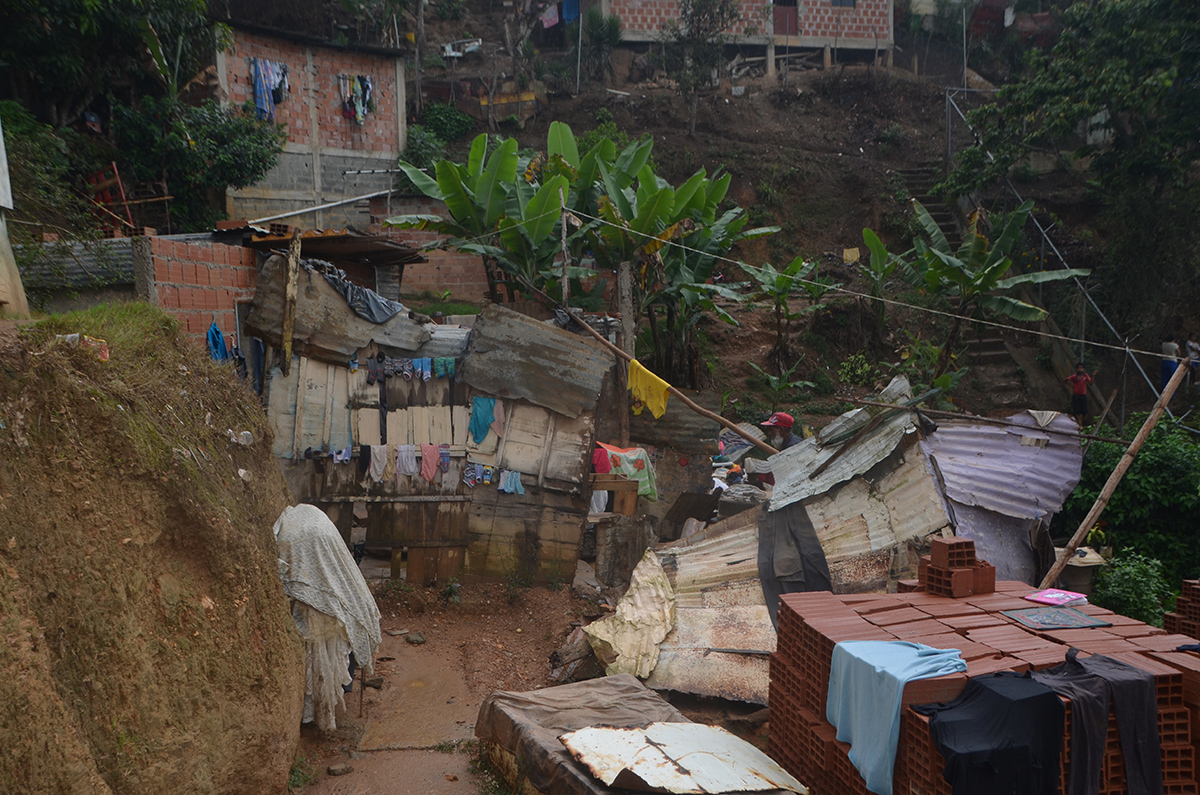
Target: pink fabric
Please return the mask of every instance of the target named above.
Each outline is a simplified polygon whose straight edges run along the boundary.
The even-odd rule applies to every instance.
[[[597,448],[593,453],[593,464],[594,472],[601,474],[607,474],[611,472],[612,468],[607,451],[601,448]]]
[[[498,437],[502,437],[504,432],[505,416],[503,401],[498,399],[494,404],[493,419],[489,427],[496,433]]]
[[[429,482],[433,482],[438,470],[438,464],[440,460],[440,454],[437,446],[432,444],[421,444],[421,464],[420,475]]]

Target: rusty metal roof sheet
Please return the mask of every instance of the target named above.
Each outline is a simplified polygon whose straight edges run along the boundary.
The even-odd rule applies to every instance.
[[[1006,418],[1022,427],[1000,426],[968,418],[939,421],[939,429],[922,442],[922,448],[934,461],[943,481],[946,496],[962,504],[975,506],[1013,517],[1033,519],[1057,512],[1080,478],[1083,455],[1074,421],[1066,415],[1057,414],[1043,427],[1029,411]]]
[[[839,484],[866,472],[893,452],[907,433],[913,432],[911,413],[907,411],[898,411],[861,439],[848,441],[839,445],[819,446],[818,437],[814,436],[769,458],[776,484],[772,493],[769,510],[776,511],[798,501],[822,494]],[[827,427],[826,431],[835,426],[843,430],[851,430],[865,425],[869,418],[864,409],[857,409],[841,416]],[[889,403],[911,397],[906,379],[899,389],[895,380],[882,397]],[[844,452],[821,473],[813,477],[812,473],[844,448]]]
[[[808,789],[757,748],[720,727],[687,723],[653,723],[643,728],[591,727],[563,734],[560,739],[572,755],[607,785],[623,785],[619,778],[623,773],[634,776],[647,786],[672,793],[717,793],[756,792],[781,789],[807,795]]]
[[[386,236],[365,234],[344,230],[308,230],[301,233],[301,256],[335,261],[344,261],[373,266],[384,266],[428,261],[415,247],[396,241]],[[292,236],[266,235],[252,235],[245,245],[261,251],[268,251],[287,248]]]
[[[582,412],[595,410],[605,374],[612,366],[613,356],[597,343],[562,330],[551,324],[540,322],[492,303],[483,310],[475,324],[467,355],[462,368],[462,379],[481,392],[503,398],[520,398],[572,418],[578,417]]]
[[[742,580],[749,587],[744,590],[744,598],[757,598],[758,605],[677,609],[675,626],[659,645],[657,664],[645,683],[653,689],[681,692],[766,705],[769,693],[769,654],[776,649],[776,636],[758,579]]]

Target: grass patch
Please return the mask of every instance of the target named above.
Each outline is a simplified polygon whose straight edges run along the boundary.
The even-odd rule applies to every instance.
[[[293,765],[290,771],[287,786],[287,790],[290,792],[301,789],[309,784],[316,778],[316,774],[308,764],[306,757],[300,757]]]
[[[464,301],[452,300],[449,290],[439,294],[426,291],[421,293],[400,296],[401,302],[411,309],[424,314],[431,315],[435,312],[441,312],[443,316],[456,315],[476,315],[480,310],[479,305]]]

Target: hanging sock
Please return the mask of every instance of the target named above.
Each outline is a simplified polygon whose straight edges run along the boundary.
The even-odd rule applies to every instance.
[[[491,485],[493,481],[494,467],[485,465],[483,468],[482,482],[486,485]]]
[[[432,359],[434,377],[439,378],[444,378],[446,374],[445,367],[445,357],[437,357]]]
[[[476,470],[474,466],[468,464],[464,469],[463,481],[468,487],[473,488],[475,487],[477,481],[476,474]]]
[[[432,360],[428,357],[421,358],[422,366],[422,378],[425,382],[431,380],[432,376]]]
[[[447,357],[445,363],[446,373],[449,378],[454,379],[456,372],[456,359],[452,357]]]
[[[438,444],[439,460],[439,467],[443,473],[448,472],[450,460],[449,444]]]
[[[413,376],[413,360],[409,358],[403,358],[399,360],[399,372],[406,381],[411,381]]]

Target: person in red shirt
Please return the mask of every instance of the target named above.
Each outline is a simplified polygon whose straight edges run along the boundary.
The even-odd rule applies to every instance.
[[[1083,428],[1088,408],[1087,387],[1093,382],[1093,377],[1087,373],[1083,362],[1078,362],[1075,373],[1064,380],[1072,385],[1073,392],[1072,399],[1072,413],[1079,427]]]

